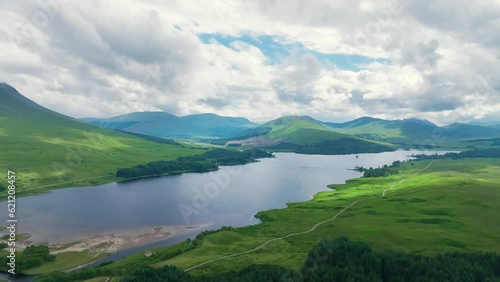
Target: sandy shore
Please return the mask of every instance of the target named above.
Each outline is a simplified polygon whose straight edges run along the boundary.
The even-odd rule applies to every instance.
[[[114,230],[101,234],[96,235],[79,241],[73,242],[54,244],[50,244],[49,248],[52,254],[56,254],[66,252],[80,252],[88,250],[97,256],[104,253],[108,254],[135,247],[163,240],[169,237],[173,237],[183,235],[197,230],[201,230],[211,224],[187,226],[163,226],[147,227],[124,230]],[[25,240],[21,240],[15,243],[18,249],[23,249],[32,244],[28,238]]]
[[[201,229],[209,225],[198,225],[194,226],[163,226],[149,227],[130,230],[122,230],[107,234],[102,234],[96,235],[78,242],[63,244],[50,245],[51,253],[54,254],[71,251],[78,252],[88,250],[97,255],[103,253],[114,253],[123,250],[159,241],[171,236],[179,236],[199,229]]]

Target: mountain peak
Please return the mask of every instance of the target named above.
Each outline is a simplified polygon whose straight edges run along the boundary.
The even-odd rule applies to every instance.
[[[18,93],[15,93],[21,95],[16,89],[7,83],[5,82],[0,82],[0,87],[5,90],[14,91]]]
[[[423,125],[434,126],[432,127],[436,127],[438,126],[426,119],[422,119],[416,118],[412,117],[414,118],[410,118],[402,119],[402,121],[415,123]]]
[[[20,92],[10,85],[4,82],[0,83],[0,111],[2,111],[6,114],[13,115],[20,117],[28,117],[40,119],[43,117],[55,117],[59,118],[63,115],[46,108],[40,105],[19,93]]]
[[[286,128],[310,128],[323,129],[327,126],[320,121],[308,116],[296,116],[290,115],[292,116],[284,116],[273,120],[266,123],[261,126],[264,127],[268,127],[273,129],[273,131],[276,130]]]
[[[310,121],[317,122],[319,121],[309,116],[305,115],[287,115],[289,116],[285,116],[275,119],[276,120],[288,120],[290,121],[297,120]]]

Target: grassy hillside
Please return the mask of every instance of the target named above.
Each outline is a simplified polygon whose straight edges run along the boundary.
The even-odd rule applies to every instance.
[[[107,266],[108,268],[131,269],[151,264],[157,267],[174,264],[184,270],[213,259],[220,259],[194,269],[188,272],[197,275],[210,275],[242,269],[253,264],[269,264],[282,266],[292,269],[300,269],[309,251],[322,240],[331,240],[343,235],[366,242],[379,251],[401,251],[407,253],[430,255],[445,252],[500,251],[499,239],[500,227],[497,223],[497,216],[500,212],[500,190],[499,159],[464,159],[452,160],[423,161],[402,164],[400,173],[387,177],[354,179],[343,185],[332,185],[336,190],[317,194],[312,201],[289,204],[287,208],[261,212],[257,215],[264,222],[258,225],[221,231],[203,236],[194,248],[190,242],[184,242],[168,248],[158,248],[153,251],[155,255],[149,258],[140,253]],[[290,237],[272,241],[255,251],[225,259],[218,258],[251,250],[274,238],[278,238],[297,232],[302,233]],[[392,187],[383,198],[381,192]],[[337,215],[334,220],[327,221]],[[315,227],[311,232],[305,233]]]
[[[457,123],[442,127],[440,127],[426,120],[413,119],[395,120],[387,120],[365,117],[344,123],[323,123],[340,133],[351,134],[361,137],[374,140],[378,140],[387,142],[412,146],[427,146],[453,148],[459,148],[467,146],[464,142],[473,139],[484,139],[500,137],[500,130],[490,127]]]
[[[441,128],[448,138],[457,139],[465,139],[469,140],[472,139],[485,138],[500,137],[500,130],[493,128],[477,125],[471,125],[460,123],[455,123]]]
[[[471,125],[478,125],[493,128],[500,129],[500,123],[498,122],[487,122],[477,121],[473,121],[466,124]]]
[[[15,171],[17,177],[18,195],[36,193],[52,188],[91,185],[108,182],[116,180],[115,173],[119,167],[130,166],[157,160],[171,160],[180,157],[199,153],[203,151],[175,145],[158,143],[127,134],[98,127],[54,112],[40,106],[21,95],[13,88],[5,84],[0,84],[0,170],[2,174],[1,179],[5,179],[7,170]]]
[[[388,151],[394,149],[390,144],[368,140],[353,136],[336,132],[323,123],[307,116],[287,116],[269,122],[235,137],[230,143],[237,143],[252,146],[264,147],[280,151],[293,151],[298,153],[315,154],[336,154],[359,153]]]
[[[361,118],[353,121],[341,124],[327,123],[330,126],[339,132],[355,135],[375,140],[382,140],[395,143],[410,143],[419,142],[416,140],[422,140],[431,138],[434,130],[436,130],[437,126],[431,123],[423,122],[419,122],[416,120],[401,120],[389,121],[380,119],[366,118]]]
[[[214,114],[203,114],[191,115],[180,117],[164,112],[139,112],[119,116],[112,118],[106,119],[86,118],[85,121],[105,128],[119,129],[124,131],[160,137],[195,138],[215,138],[232,136],[257,125],[246,119],[238,117],[225,117]]]

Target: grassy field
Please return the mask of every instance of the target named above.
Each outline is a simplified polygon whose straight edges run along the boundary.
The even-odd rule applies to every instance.
[[[0,170],[3,180],[7,175],[7,169],[16,172],[17,188],[17,195],[26,195],[61,187],[82,186],[101,184],[116,181],[115,173],[118,168],[127,167],[158,160],[173,160],[179,157],[201,153],[203,150],[193,150],[187,147],[184,148],[167,144],[162,144],[127,136],[116,132],[104,131],[82,123],[79,130],[62,131],[56,126],[52,127],[46,126],[43,133],[33,136],[33,132],[30,128],[31,123],[11,122],[9,124],[19,129],[8,135],[12,137],[2,140],[2,149],[0,153]],[[0,193],[4,198],[6,193]]]
[[[150,263],[157,267],[170,264],[186,269],[209,260],[250,250],[270,239],[280,237],[292,233],[308,230],[317,223],[330,218],[354,202],[359,201],[334,220],[318,227],[313,232],[276,241],[255,252],[227,259],[216,261],[191,271],[195,275],[212,274],[241,269],[252,264],[274,264],[296,269],[302,266],[309,250],[321,240],[332,239],[344,234],[353,240],[365,241],[377,250],[400,251],[429,255],[449,251],[500,251],[500,227],[496,216],[500,213],[500,176],[497,172],[500,168],[500,159],[470,159],[465,160],[437,160],[428,169],[417,175],[412,175],[428,166],[430,161],[417,162],[404,164],[399,174],[380,178],[367,178],[351,180],[345,185],[334,185],[335,191],[319,193],[310,202],[292,203],[285,209],[272,210],[259,213],[259,217],[264,220],[262,224],[220,232],[206,236],[198,247],[186,251],[172,258],[162,261],[150,260],[142,253],[107,266],[121,268],[138,264],[144,265]],[[158,250],[156,252],[171,252],[178,249],[187,249],[186,242],[172,247]],[[385,197],[381,197],[382,191],[407,178],[407,180],[387,192]]]
[[[107,255],[105,254],[101,254],[97,256],[88,250],[80,252],[66,252],[55,255],[56,256],[56,260],[52,262],[43,264],[43,265],[25,271],[25,274],[31,275],[32,274],[40,274],[51,273],[55,271],[61,271],[71,269],[96,260]]]
[[[33,275],[51,273],[55,271],[61,271],[70,269],[89,263],[105,256],[108,255],[103,253],[99,254],[95,254],[87,250],[80,252],[67,252],[56,254],[56,259],[52,262],[46,263],[40,266],[24,270],[24,274]],[[0,256],[4,258],[9,254],[6,250],[0,250]],[[7,265],[0,266],[0,270],[7,271]],[[22,251],[17,251],[15,255],[19,258],[22,254]]]

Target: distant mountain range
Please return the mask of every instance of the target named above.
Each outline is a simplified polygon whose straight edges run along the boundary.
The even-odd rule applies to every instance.
[[[239,117],[225,117],[214,114],[199,114],[180,117],[164,112],[139,112],[122,115],[108,119],[84,118],[83,120],[95,125],[111,129],[115,129],[129,132],[160,137],[198,139],[211,138],[226,138],[240,133],[248,129],[258,126],[247,119]]]
[[[158,137],[162,139],[147,138],[168,143],[164,138],[194,139],[235,146],[256,146],[278,151],[291,151],[301,153],[334,154],[373,152],[385,151],[403,147],[414,148],[455,148],[474,147],[476,143],[485,146],[497,145],[500,141],[500,126],[496,124],[481,125],[456,123],[440,127],[427,120],[418,119],[388,120],[364,117],[342,123],[323,122],[307,116],[289,116],[276,119],[260,125],[240,117],[226,117],[213,114],[199,114],[180,117],[164,112],[148,112],[132,113],[106,119],[86,118],[82,121],[62,115],[42,107],[18,93],[15,89],[6,84],[0,84],[0,119],[3,123],[0,129],[0,136],[7,136],[19,132],[18,137],[24,137],[28,140],[37,140],[41,156],[47,152],[42,145],[56,147],[60,144],[80,144],[92,136],[82,131],[98,130],[109,139],[100,152],[105,155],[121,155],[120,147],[124,148],[135,142],[142,143],[133,147],[153,146],[144,136]],[[113,143],[120,144],[113,147]]]
[[[325,147],[324,141],[343,140],[355,138],[356,142],[365,141],[379,141],[375,144],[384,146],[390,144],[406,147],[450,147],[464,141],[477,139],[500,138],[500,126],[494,124],[484,125],[456,123],[441,127],[427,120],[414,118],[398,120],[388,120],[369,117],[364,117],[342,123],[323,122],[307,116],[294,116],[282,117],[260,125],[251,122],[245,118],[233,117],[224,117],[213,114],[202,114],[180,117],[164,112],[143,112],[123,115],[108,119],[100,119],[86,118],[87,122],[107,128],[160,137],[211,140],[220,140],[220,145],[230,140],[230,144],[240,144],[300,152],[310,152],[314,151],[326,153],[324,149],[314,148],[314,144]],[[350,150],[338,148],[334,150],[346,152]],[[332,149],[336,146],[329,144]]]
[[[500,136],[500,128],[488,127],[468,124],[456,123],[446,126],[440,127],[427,120],[414,119],[392,120],[385,120],[368,117],[365,117],[343,123],[325,123],[336,131],[343,133],[350,134],[365,138],[399,144],[415,144],[453,142],[462,141],[470,139],[495,138]]]
[[[480,122],[476,121],[474,122],[470,122],[467,124],[472,125],[478,125],[488,127],[500,129],[500,122]]]
[[[457,123],[446,126],[440,127],[427,120],[421,120],[416,118],[399,120],[386,120],[369,117],[365,117],[342,123],[322,122],[306,116],[299,117],[283,117],[246,131],[229,139],[229,143],[266,147],[276,150],[291,150],[296,152],[311,153],[346,152],[350,150],[340,147],[339,140],[351,140],[350,147],[360,151],[368,147],[361,145],[360,141],[378,141],[377,145],[386,146],[390,143],[398,147],[411,148],[453,148],[460,149],[466,147],[471,148],[475,146],[498,146],[500,141],[500,128]]]

